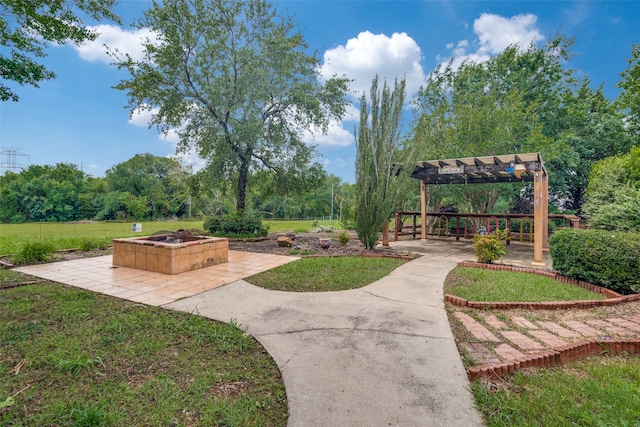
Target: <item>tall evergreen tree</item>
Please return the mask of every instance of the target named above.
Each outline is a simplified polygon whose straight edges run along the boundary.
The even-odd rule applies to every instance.
[[[406,155],[408,150],[401,147],[401,120],[405,94],[405,79],[395,81],[393,88],[388,87],[386,80],[381,91],[378,86],[378,75],[371,84],[369,103],[365,93],[361,99],[359,131],[357,135],[356,172],[356,229],[359,239],[369,250],[375,246],[380,231],[389,219],[396,207],[400,186],[399,176],[402,172],[402,154]]]

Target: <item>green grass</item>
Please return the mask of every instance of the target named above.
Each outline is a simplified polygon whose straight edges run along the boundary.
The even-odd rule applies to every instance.
[[[123,238],[144,235],[148,235],[161,230],[194,229],[203,229],[203,221],[163,221],[142,222],[142,233],[135,233],[131,231],[134,221],[122,223],[118,222],[75,223],[52,223],[0,224],[0,255],[17,254],[26,242],[41,241],[46,241],[54,246],[56,250],[76,248],[83,248],[94,245],[101,247],[108,243],[114,238]],[[329,221],[298,220],[294,221],[281,220],[266,220],[262,223],[269,226],[269,232],[293,231],[302,232],[310,231],[320,225],[329,226]],[[339,221],[333,221],[334,228],[339,225]]]
[[[253,284],[267,289],[300,292],[336,291],[360,288],[377,280],[387,275],[396,268],[405,263],[404,259],[379,258],[344,257],[311,257],[298,260],[262,273],[249,277],[247,281]]]
[[[550,278],[526,273],[499,271],[465,267],[457,267],[450,272],[445,281],[444,292],[472,301],[501,302],[506,302],[510,301],[519,302],[588,300],[605,299],[603,295],[594,293],[579,287],[562,283]]]
[[[314,229],[323,226],[327,227],[331,224],[329,220],[263,220],[263,226],[269,225],[269,232],[280,232],[284,231],[305,232],[309,232]],[[332,223],[334,230],[341,227],[340,222],[335,219]]]
[[[471,383],[477,406],[482,413],[488,426],[638,426],[640,422],[640,357],[594,357],[559,367],[538,370],[531,372],[517,372],[509,379],[495,383],[491,387],[478,381]]]
[[[244,426],[248,425],[285,426],[288,414],[285,391],[279,370],[265,350],[237,325],[226,325],[193,315],[146,306],[52,283],[43,283],[0,290],[0,425],[86,425],[99,426],[142,425]],[[8,273],[3,273],[1,279],[9,283]],[[14,277],[12,281],[22,281],[24,277]]]

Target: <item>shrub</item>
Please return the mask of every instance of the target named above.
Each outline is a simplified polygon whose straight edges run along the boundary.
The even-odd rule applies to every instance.
[[[599,285],[623,294],[637,292],[640,284],[640,233],[611,232],[602,230],[562,229],[549,238],[550,251],[553,261],[553,267],[563,275]]]
[[[83,238],[80,243],[79,248],[81,251],[104,250],[108,248],[112,243],[111,239],[105,238]]]
[[[267,236],[269,228],[263,227],[261,218],[238,216],[234,216],[217,216],[207,218],[204,222],[204,227],[212,236],[227,237],[237,237],[241,238],[252,237],[260,237]]]
[[[479,235],[475,235],[473,239],[473,243],[478,261],[481,263],[491,263],[507,253],[506,250],[504,241],[506,236],[506,231],[499,231],[495,234]]]
[[[338,240],[340,245],[343,246],[344,246],[350,241],[350,237],[348,233],[345,231],[343,231],[343,232],[339,234]]]
[[[351,219],[349,219],[345,222],[342,222],[341,224],[343,229],[348,230],[354,230],[356,229],[356,225],[355,220]]]
[[[26,243],[13,258],[13,262],[20,264],[32,264],[42,262],[50,262],[53,258],[53,254],[55,251],[55,247],[50,243],[37,241],[35,242]]]

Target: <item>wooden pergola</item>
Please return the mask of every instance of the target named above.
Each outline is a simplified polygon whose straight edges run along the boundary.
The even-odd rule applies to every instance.
[[[534,182],[534,258],[532,264],[541,266],[545,265],[542,258],[543,248],[548,248],[548,175],[542,159],[539,153],[528,153],[526,154],[515,154],[422,161],[417,163],[411,177],[421,180],[421,239],[426,241],[426,185],[453,184],[485,184],[511,182]]]

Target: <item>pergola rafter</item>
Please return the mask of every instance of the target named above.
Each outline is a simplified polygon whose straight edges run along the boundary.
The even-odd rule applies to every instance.
[[[542,258],[543,247],[548,247],[548,177],[544,163],[539,153],[527,153],[525,154],[515,154],[447,159],[441,159],[417,162],[411,177],[421,180],[421,238],[426,241],[426,185],[459,184],[480,184],[530,182],[534,182],[534,258],[532,265],[545,265]]]

